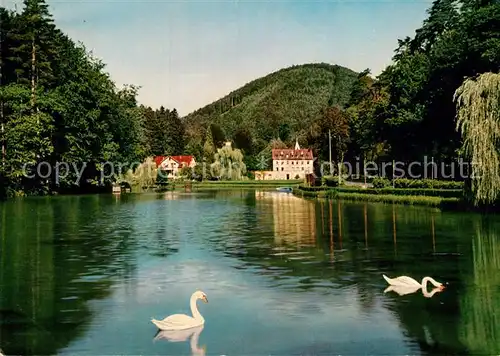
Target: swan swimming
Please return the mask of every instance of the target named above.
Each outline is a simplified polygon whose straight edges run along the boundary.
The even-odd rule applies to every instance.
[[[203,302],[208,303],[207,295],[203,292],[198,290],[199,291],[194,292],[190,298],[190,305],[191,311],[193,315],[192,317],[185,314],[177,314],[171,315],[167,317],[162,320],[151,319],[151,322],[155,325],[161,330],[180,330],[192,328],[197,327],[204,324],[205,320],[198,310],[196,303],[198,299],[202,300]]]
[[[389,284],[393,286],[409,287],[413,287],[426,288],[428,281],[432,284],[442,290],[445,288],[443,284],[434,280],[433,278],[427,276],[423,278],[421,283],[410,277],[406,276],[402,276],[394,278],[389,278],[385,275],[382,276],[387,282]]]

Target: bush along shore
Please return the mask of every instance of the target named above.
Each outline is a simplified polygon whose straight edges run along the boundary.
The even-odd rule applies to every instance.
[[[463,183],[459,182],[441,181],[428,179],[424,180],[396,179],[392,182],[383,178],[376,178],[372,180],[373,189],[362,186],[357,186],[339,185],[337,177],[326,177],[322,179],[322,186],[310,186],[300,185],[294,189],[293,193],[298,196],[337,199],[355,201],[362,201],[388,203],[394,203],[408,205],[418,205],[439,208],[443,210],[465,210],[466,206],[463,196]]]

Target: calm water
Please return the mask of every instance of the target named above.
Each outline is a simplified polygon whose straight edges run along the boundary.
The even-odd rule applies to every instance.
[[[7,354],[81,354],[204,355],[216,355],[449,354],[499,354],[500,347],[500,220],[476,215],[441,213],[435,210],[391,205],[306,200],[282,193],[249,190],[140,195],[39,198],[0,203],[0,348]],[[189,297],[198,287],[208,295],[209,304],[197,303],[207,322],[200,334],[183,342],[170,342],[164,339],[155,340],[156,330],[150,317],[161,318],[174,313],[189,313]],[[389,276],[409,275],[419,279],[429,274],[449,287],[431,298],[425,298],[421,291],[403,296],[383,290],[388,286],[382,277],[383,272]]]

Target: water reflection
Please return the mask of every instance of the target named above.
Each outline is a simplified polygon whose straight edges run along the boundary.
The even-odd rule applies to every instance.
[[[498,312],[500,308],[500,239],[499,235],[500,225],[497,221],[484,221],[475,225],[476,233],[471,243],[472,253],[472,273],[466,277],[466,287],[460,298],[461,315],[460,330],[460,340],[468,346],[470,350],[477,354],[498,354],[500,350],[500,316]]]
[[[314,246],[316,243],[316,208],[314,203],[300,198],[288,193],[261,191],[255,191],[256,200],[261,203],[264,202],[270,204],[271,208],[268,214],[272,217],[275,243],[279,245],[284,244],[293,245],[297,247],[306,246]]]
[[[167,200],[163,194],[109,196],[38,199],[0,204],[0,344],[6,354],[74,354],[84,351],[88,354],[157,353],[180,354],[184,342],[190,341],[192,354],[202,354],[206,351],[198,345],[202,330],[183,336],[160,332],[155,338],[177,343],[152,343],[150,323],[135,323],[147,319],[161,303],[168,303],[169,308],[184,308],[178,295],[197,287],[206,288],[219,301],[206,313],[211,327],[203,331],[213,354],[233,353],[238,347],[250,354],[292,354],[304,349],[311,354],[325,353],[430,354],[498,354],[500,350],[499,320],[500,220],[469,214],[451,214],[418,207],[303,199],[280,193],[228,190],[176,195]],[[418,293],[386,287],[381,274],[415,276],[432,275],[450,283],[443,292],[423,290],[424,298]],[[117,343],[110,345],[109,338],[120,336]]]
[[[385,289],[384,293],[392,292],[392,291],[396,292],[399,296],[404,296],[410,294],[412,294],[419,290],[422,290],[422,293],[424,297],[428,298],[432,298],[433,295],[441,291],[440,287],[436,287],[430,292],[428,292],[427,287],[428,286],[423,287],[417,286],[395,286],[391,285]]]
[[[273,277],[269,286],[279,287],[284,285],[282,276],[289,276],[286,285],[291,289],[307,291],[353,286],[357,290],[360,307],[369,315],[376,310],[379,281],[382,273],[414,275],[436,275],[452,283],[443,293],[439,288],[421,290],[424,298],[411,297],[421,288],[406,290],[390,287],[381,295],[388,295],[384,303],[400,321],[402,328],[406,329],[418,342],[424,352],[466,352],[472,345],[461,340],[458,324],[465,293],[472,293],[463,286],[463,274],[471,269],[463,268],[470,250],[464,240],[471,230],[471,222],[480,218],[475,215],[457,216],[437,212],[431,209],[393,205],[358,203],[346,203],[329,200],[324,201],[287,199],[287,209],[273,209],[280,222],[277,228],[287,231],[288,225],[298,220],[292,212],[300,206],[311,206],[310,210],[316,210],[316,230],[307,237],[309,222],[297,222],[306,226],[301,233],[302,241],[315,240],[316,244],[302,244],[299,251],[302,255],[302,259],[294,259],[291,251],[280,255],[280,259],[271,258],[264,259],[257,256],[276,256],[272,252],[274,247],[267,242],[253,240],[246,247],[247,251],[253,250],[253,246],[259,245],[258,251],[248,252],[245,256],[239,255],[244,262],[251,265],[260,264],[264,269],[256,272]],[[499,325],[496,320],[491,320],[493,313],[489,311],[489,319],[484,323],[493,327]],[[393,299],[387,291],[399,296],[406,295],[409,299]],[[498,343],[499,335],[490,331],[491,339]],[[260,200],[274,195],[258,193]],[[427,300],[433,300],[432,304],[422,304]],[[415,310],[419,310],[419,316],[415,318]],[[480,248],[474,247],[476,256]],[[227,250],[225,254],[232,255],[232,251]],[[271,201],[281,201],[276,197]],[[393,250],[392,256],[386,253]],[[284,256],[287,263],[281,262]],[[296,208],[289,207],[296,203]],[[497,353],[500,348],[496,343]]]
[[[169,342],[184,342],[190,339],[190,343],[191,353],[194,356],[204,356],[206,352],[206,344],[199,348],[198,344],[200,335],[204,329],[203,325],[197,327],[183,330],[173,330],[169,331],[165,330],[156,332],[158,333],[155,336],[154,341],[162,340],[166,340]]]
[[[136,204],[152,198],[137,195],[133,197],[123,196],[118,202],[115,195],[103,196],[75,196],[13,200],[0,204],[0,341],[5,354],[56,354],[59,349],[86,332],[95,316],[89,302],[109,298],[116,283],[121,281],[131,289],[136,288],[137,251],[145,249],[151,254],[165,256],[176,251],[169,248],[169,241],[159,242],[160,235],[154,233],[161,230],[157,224],[151,224],[150,219],[142,214],[146,205],[131,205],[130,201],[137,197]],[[140,243],[136,238],[139,228],[144,237]]]

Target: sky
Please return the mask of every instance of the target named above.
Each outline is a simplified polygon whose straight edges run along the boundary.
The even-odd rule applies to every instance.
[[[98,0],[65,1],[47,0],[57,26],[77,42],[81,42],[107,65],[107,70],[117,85],[133,84],[141,87],[138,97],[139,103],[156,108],[175,108],[183,116],[224,96],[251,81],[285,67],[298,64],[321,62],[337,64],[359,72],[369,67],[375,77],[390,63],[399,39],[412,35],[421,25],[431,1],[391,0],[340,1],[290,0],[256,1],[124,0],[120,1]],[[4,7],[22,9],[22,0],[1,0]]]

